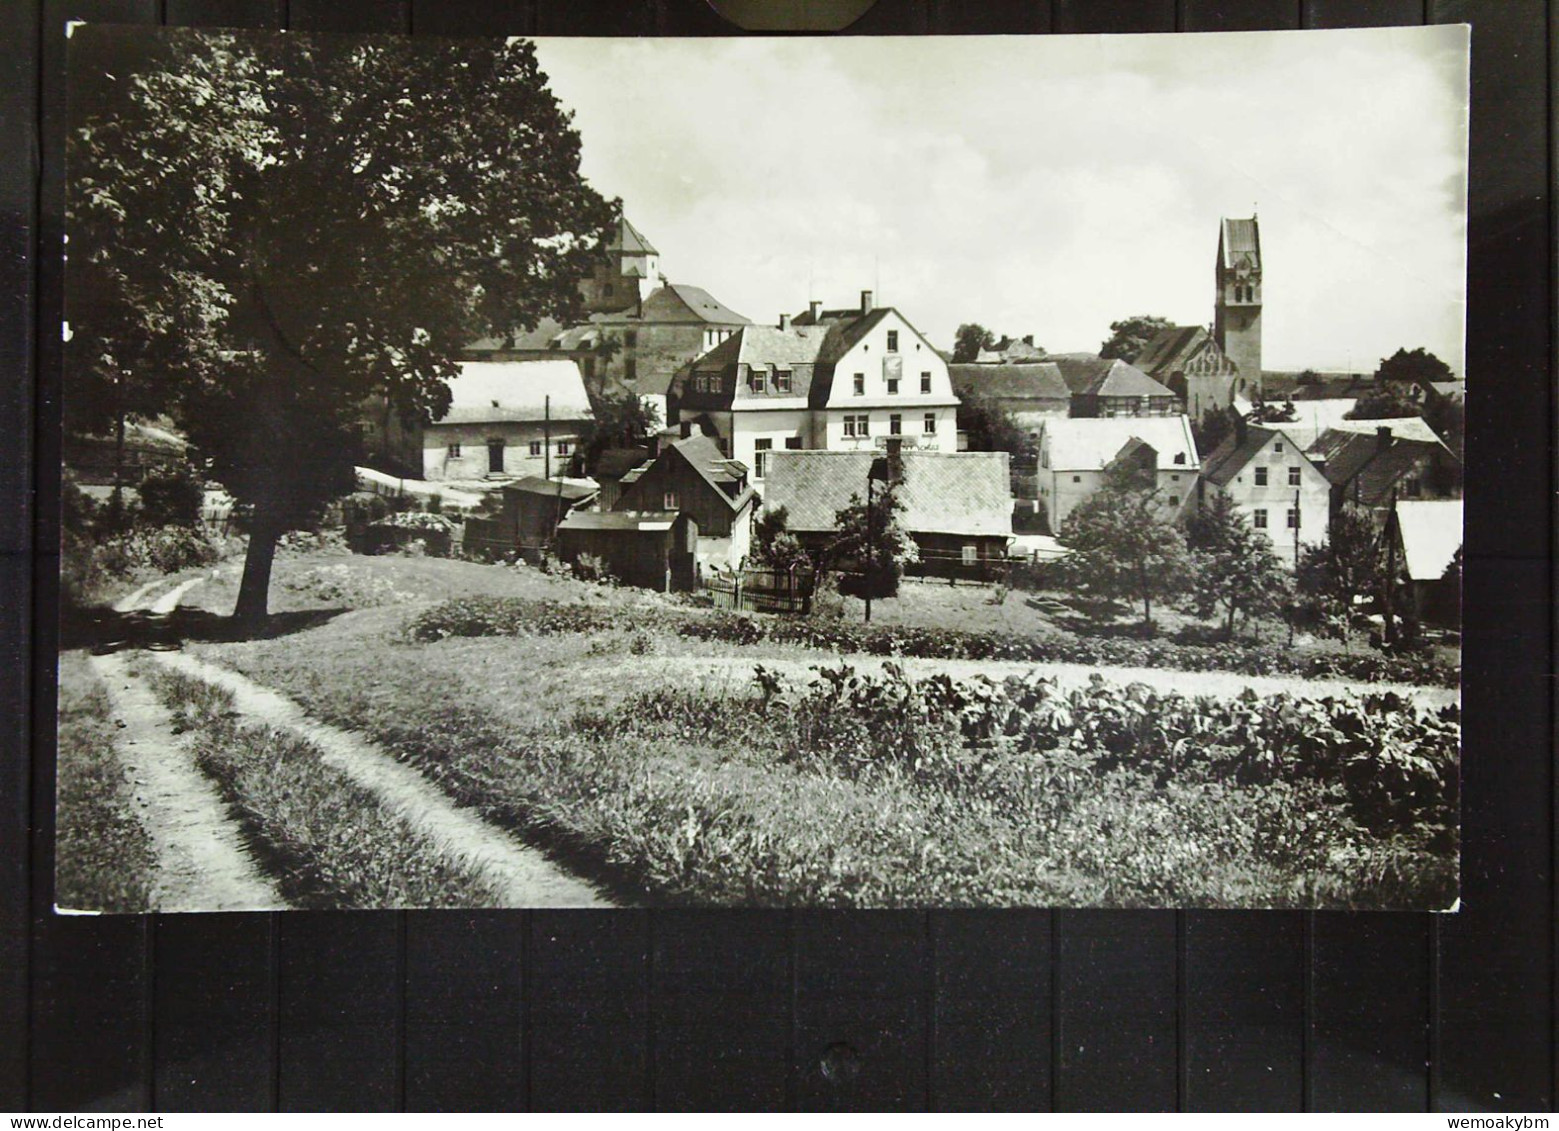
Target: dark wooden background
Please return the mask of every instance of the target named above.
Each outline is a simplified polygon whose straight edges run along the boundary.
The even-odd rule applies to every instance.
[[[1457,915],[1164,912],[677,912],[311,913],[70,918],[51,916],[52,728],[57,526],[63,20],[438,34],[722,35],[734,31],[698,0],[8,0],[0,28],[0,587],[0,734],[0,1109],[1014,1108],[1061,1109],[1548,1109],[1554,1100],[1554,788],[1550,682],[1553,290],[1551,11],[1540,0],[881,0],[852,31],[869,34],[1208,31],[1470,21],[1474,25],[1470,250],[1464,910]],[[1359,100],[1371,98],[1371,75],[1357,75]]]

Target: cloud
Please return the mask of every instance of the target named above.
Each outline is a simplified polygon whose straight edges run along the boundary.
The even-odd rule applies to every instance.
[[[1148,311],[1192,323],[1210,322],[1218,217],[1260,210],[1266,267],[1265,354],[1272,367],[1367,365],[1403,346],[1424,345],[1460,368],[1465,250],[1465,36],[1460,28],[1155,37],[1007,37],[942,39],[540,40],[537,55],[583,135],[585,172],[602,191],[622,196],[634,221],[656,244],[673,279],[700,284],[756,321],[803,308],[809,296],[842,306],[873,287],[939,343],[949,345],[957,323],[972,320],[1061,349],[1096,348],[1115,318]]]

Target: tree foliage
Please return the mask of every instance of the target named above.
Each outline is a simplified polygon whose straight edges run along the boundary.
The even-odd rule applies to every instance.
[[[1230,497],[1220,492],[1187,523],[1187,541],[1194,562],[1191,601],[1199,617],[1222,616],[1227,638],[1232,640],[1240,618],[1249,619],[1282,611],[1287,595],[1287,581],[1269,537],[1253,529]]]
[[[999,400],[977,391],[962,396],[957,414],[959,430],[967,435],[968,450],[989,452],[1002,451],[1010,453],[1015,463],[1033,464],[1037,458],[1036,443],[1013,415],[1005,409]]]
[[[1454,375],[1448,364],[1421,346],[1410,351],[1400,347],[1391,357],[1382,359],[1374,374],[1377,385],[1399,384],[1412,385],[1424,388],[1431,383],[1454,380]]]
[[[1392,387],[1382,387],[1370,391],[1358,398],[1354,406],[1346,415],[1346,419],[1359,420],[1396,419],[1419,416],[1420,406]]]
[[[580,312],[575,280],[588,272],[615,210],[579,176],[580,140],[524,41],[421,41],[167,31],[148,38],[84,29],[75,36],[72,59],[89,77],[72,107],[69,300],[72,331],[67,397],[79,400],[105,382],[131,388],[140,411],[168,411],[220,482],[250,513],[251,541],[239,603],[240,616],[263,616],[275,541],[283,531],[308,523],[327,500],[352,488],[360,405],[382,396],[407,423],[436,420],[446,411],[460,349],[475,336],[533,328],[546,315],[568,322]]]
[[[905,566],[919,561],[918,546],[902,525],[903,502],[894,489],[884,487],[873,491],[870,513],[860,494],[852,494],[849,504],[836,513],[834,538],[829,547],[829,559],[852,570],[840,582],[841,592],[856,596],[892,597],[896,594]]]
[[[1199,419],[1190,422],[1199,457],[1207,457],[1234,432],[1236,424],[1236,412],[1231,408],[1221,408],[1213,406],[1204,410]]]
[[[1345,507],[1332,517],[1327,540],[1318,545],[1302,547],[1296,573],[1296,588],[1324,622],[1335,627],[1340,634],[1347,635],[1359,603],[1377,594],[1384,571],[1385,550],[1381,537],[1366,513]]]
[[[788,529],[788,508],[781,506],[763,511],[755,523],[753,530],[753,549],[755,559],[761,564],[777,570],[806,569],[810,564],[810,558],[797,537]]]
[[[1152,603],[1185,591],[1190,571],[1190,562],[1183,534],[1166,517],[1157,491],[1133,487],[1123,479],[1114,479],[1070,512],[1061,527],[1060,540],[1069,550],[1062,572],[1077,588],[1100,598],[1141,603],[1144,630],[1152,631]]]
[[[1160,330],[1174,325],[1170,320],[1154,315],[1135,315],[1110,324],[1111,336],[1100,345],[1099,356],[1103,358],[1117,358],[1130,363],[1135,361],[1151,338]]]
[[[957,363],[974,362],[977,358],[979,353],[994,346],[996,339],[992,332],[978,323],[963,323],[955,331],[955,342],[952,360]]]
[[[592,399],[592,419],[586,428],[582,443],[584,468],[592,473],[601,454],[609,449],[640,447],[658,432],[662,424],[658,410],[631,390],[615,394],[605,393]]]

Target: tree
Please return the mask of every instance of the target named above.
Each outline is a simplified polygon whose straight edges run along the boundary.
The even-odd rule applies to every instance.
[[[1229,496],[1217,492],[1212,503],[1195,514],[1187,524],[1187,541],[1194,565],[1191,598],[1198,615],[1205,618],[1220,613],[1225,619],[1226,638],[1232,640],[1240,617],[1248,619],[1278,612],[1284,607],[1288,585],[1270,539],[1253,529]]]
[[[848,506],[836,512],[835,536],[828,549],[830,561],[850,563],[858,572],[841,580],[840,591],[855,596],[891,597],[896,594],[905,566],[919,561],[918,545],[902,526],[903,503],[891,486],[874,491],[870,515],[859,494],[852,494]]]
[[[1316,546],[1302,547],[1296,573],[1296,588],[1323,617],[1335,625],[1346,639],[1358,604],[1377,593],[1383,576],[1385,554],[1382,540],[1367,513],[1345,507],[1332,517],[1327,540]]]
[[[788,528],[788,510],[783,505],[763,512],[754,524],[753,533],[754,557],[759,563],[779,571],[789,571],[797,568],[806,569],[810,564],[810,558],[798,539]]]
[[[1206,457],[1218,448],[1235,430],[1235,409],[1212,406],[1204,410],[1200,418],[1191,422],[1191,427],[1199,456]]]
[[[1399,393],[1395,388],[1381,387],[1370,391],[1358,398],[1354,406],[1346,415],[1345,419],[1360,420],[1391,419],[1420,416],[1420,406]]]
[[[1158,316],[1136,315],[1110,324],[1111,337],[1101,344],[1099,356],[1103,358],[1117,358],[1130,363],[1135,361],[1151,338],[1160,330],[1174,325],[1170,320]]]
[[[1107,600],[1122,599],[1141,604],[1143,629],[1152,633],[1152,602],[1183,591],[1187,583],[1190,563],[1182,533],[1163,517],[1157,491],[1134,487],[1123,477],[1115,478],[1073,510],[1061,525],[1060,540],[1071,552],[1063,559],[1063,575],[1078,587]]]
[[[976,390],[962,397],[957,413],[959,430],[967,435],[968,451],[1004,451],[1010,453],[1014,462],[1033,464],[1037,458],[1036,444],[1013,415],[1004,408],[999,400]]]
[[[1252,410],[1248,415],[1248,419],[1251,423],[1262,424],[1294,422],[1298,419],[1297,409],[1291,397],[1286,397],[1282,402],[1270,402],[1259,400],[1254,404]]]
[[[1429,384],[1454,380],[1454,375],[1449,365],[1420,346],[1411,351],[1401,348],[1389,358],[1382,359],[1374,374],[1374,379],[1378,386],[1415,386],[1427,392]]]
[[[630,448],[642,445],[657,433],[661,426],[660,414],[653,404],[648,404],[637,394],[629,390],[615,395],[605,393],[592,399],[592,420],[587,427],[582,442],[583,466],[592,473],[601,454],[611,448]]]
[[[168,31],[142,38],[85,27],[76,32],[72,57],[92,79],[72,103],[69,296],[73,332],[67,399],[108,374],[134,374],[145,390],[143,411],[167,410],[219,481],[247,512],[250,537],[236,615],[263,619],[276,541],[284,531],[308,524],[328,500],[352,489],[361,407],[370,397],[386,399],[409,425],[443,416],[461,348],[475,336],[533,328],[543,316],[571,322],[581,311],[575,280],[589,272],[615,210],[579,176],[580,140],[524,41],[361,39]]]
[[[957,363],[974,362],[981,351],[992,347],[995,343],[995,338],[992,332],[978,323],[965,323],[958,327],[955,334],[955,343],[952,360]]]

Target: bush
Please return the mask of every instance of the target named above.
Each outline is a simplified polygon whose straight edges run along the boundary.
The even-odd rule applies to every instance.
[[[222,557],[223,543],[199,527],[168,526],[153,528],[133,528],[123,533],[99,538],[67,532],[62,545],[62,594],[65,601],[78,607],[102,601],[111,586],[146,575],[171,573],[212,564]]]
[[[164,526],[194,526],[199,522],[204,499],[204,480],[196,468],[188,464],[179,464],[153,470],[147,473],[138,487],[140,506],[139,524],[153,527]]]
[[[612,583],[615,579],[604,558],[589,553],[582,553],[572,562],[572,573],[576,579],[587,582]]]

